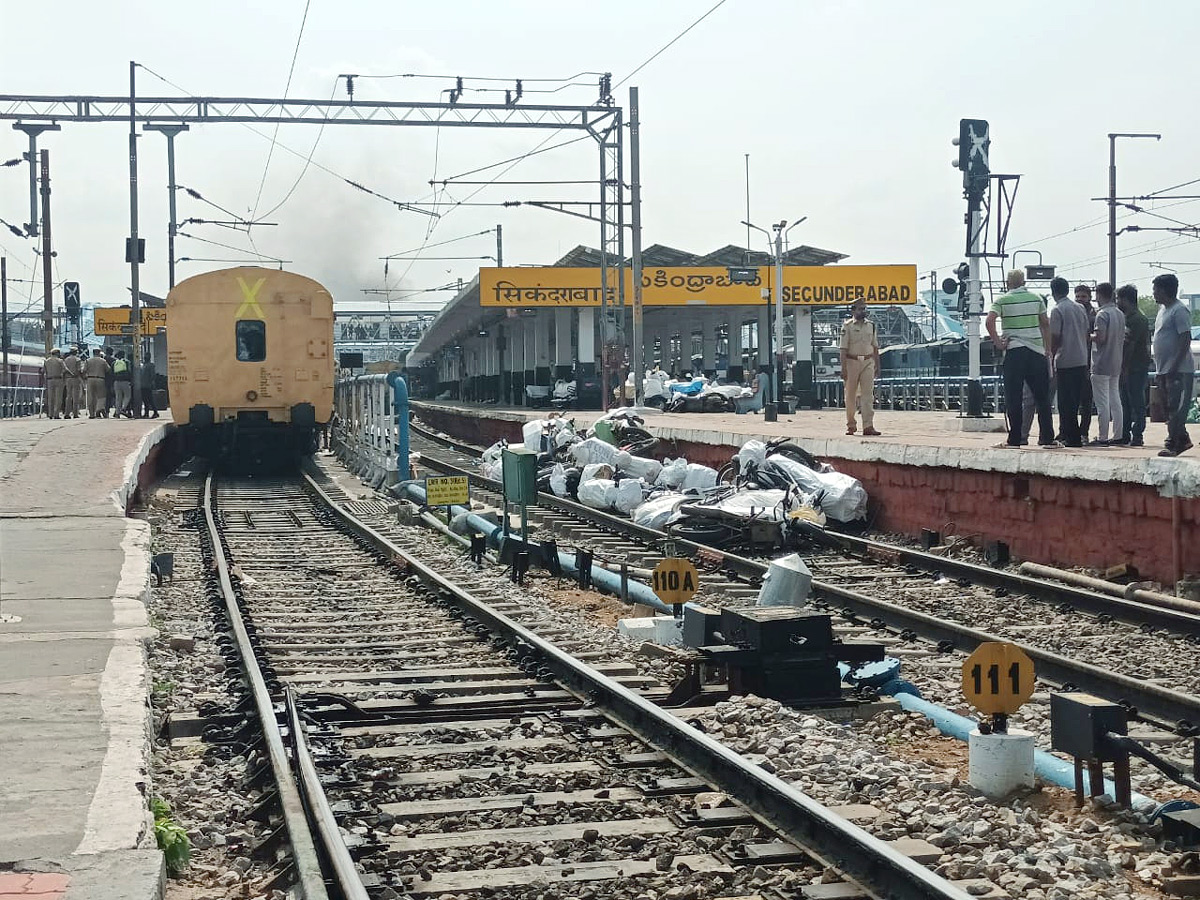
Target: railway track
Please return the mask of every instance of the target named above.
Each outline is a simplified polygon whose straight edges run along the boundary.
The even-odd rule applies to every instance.
[[[856,810],[825,808],[755,764],[686,724],[687,712],[658,707],[668,685],[611,651],[576,645],[572,635],[522,624],[520,599],[500,579],[471,571],[470,584],[422,530],[372,527],[384,504],[339,502],[318,478],[205,482],[203,527],[213,577],[209,598],[222,609],[246,674],[245,706],[256,709],[302,894],[307,898],[421,896],[636,896],[649,887],[667,897],[772,896],[759,889],[767,881],[789,895],[840,872],[864,897],[963,898],[969,895],[913,860],[913,847],[878,840],[852,823]],[[807,896],[856,896],[845,884],[809,887]]]
[[[969,651],[986,640],[1006,640],[1021,645],[1034,660],[1042,681],[1087,691],[1124,704],[1144,720],[1186,738],[1200,733],[1200,615],[1139,603],[1049,581],[834,532],[826,532],[803,554],[813,573],[814,604],[841,614],[848,624],[867,627],[895,646],[910,646],[919,638],[942,651]],[[629,521],[543,492],[536,510],[530,509],[531,523],[563,543],[584,546],[605,557],[640,567],[654,567],[667,536]],[[707,595],[717,603],[751,603],[769,563],[678,539],[674,545],[704,568]],[[414,448],[421,452],[422,465],[436,472],[468,475],[477,487],[477,499],[501,505],[500,485],[479,476],[475,464],[480,450],[414,425]]]

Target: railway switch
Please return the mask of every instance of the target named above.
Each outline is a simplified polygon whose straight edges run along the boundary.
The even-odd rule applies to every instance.
[[[781,606],[715,610],[690,604],[684,609],[683,644],[697,649],[697,658],[687,679],[672,695],[672,700],[685,701],[701,693],[700,669],[720,665],[725,671],[730,694],[754,694],[798,706],[844,703],[840,661],[856,666],[883,659],[885,649],[879,644],[842,643],[834,638],[831,616],[798,607]]]

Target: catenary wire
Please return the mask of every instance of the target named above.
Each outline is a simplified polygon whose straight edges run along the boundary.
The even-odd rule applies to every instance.
[[[621,86],[672,46],[724,4],[728,0],[720,0],[683,30],[613,86],[614,89]]]
[[[290,89],[310,6],[312,0],[306,0],[301,22],[296,41],[290,65],[283,95],[285,99],[289,96]],[[257,194],[250,218],[253,220],[256,216],[262,196],[278,136],[280,123],[276,121]]]

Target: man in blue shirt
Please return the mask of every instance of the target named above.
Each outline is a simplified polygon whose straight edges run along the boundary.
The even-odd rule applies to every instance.
[[[1186,429],[1185,422],[1192,395],[1195,366],[1190,350],[1191,315],[1178,299],[1178,279],[1174,274],[1166,273],[1155,278],[1153,282],[1153,296],[1160,308],[1156,318],[1152,343],[1152,350],[1160,389],[1166,392],[1168,434],[1164,449],[1158,453],[1159,457],[1175,457],[1193,447]]]

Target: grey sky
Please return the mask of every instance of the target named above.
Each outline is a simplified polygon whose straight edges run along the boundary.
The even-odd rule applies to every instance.
[[[1067,2],[781,2],[729,0],[633,79],[642,93],[645,240],[701,251],[745,240],[743,154],[751,153],[752,217],[761,224],[808,215],[791,239],[849,254],[852,263],[911,263],[946,274],[962,258],[964,205],[950,141],[962,116],[991,120],[993,170],[1023,174],[1009,249],[1103,219],[1105,206],[1088,200],[1107,191],[1107,131],[1159,131],[1164,139],[1119,144],[1120,193],[1145,194],[1200,176],[1195,60],[1200,40],[1200,3],[1190,0]],[[290,96],[328,98],[339,72],[552,78],[608,70],[617,82],[714,4],[715,0],[595,3],[523,0],[441,3],[312,0]],[[126,93],[130,58],[197,95],[279,96],[283,91],[304,7],[302,0],[188,2],[0,1],[0,93]],[[257,248],[328,284],[339,303],[361,305],[360,288],[382,286],[384,254],[422,246],[430,221],[354,190],[327,172],[311,166],[288,201],[254,235]],[[126,129],[119,125],[68,125],[41,143],[51,151],[57,277],[81,281],[85,304],[127,302],[128,273],[122,250],[128,227]],[[451,175],[530,150],[545,132],[330,126],[316,148],[314,161],[400,201],[428,197],[430,177]],[[178,182],[243,215],[254,206],[270,142],[240,125],[200,125],[178,139]],[[597,244],[595,226],[543,211],[460,208],[438,220],[428,241],[443,241],[503,223],[507,263],[547,263],[578,243]],[[152,133],[141,139],[141,219],[148,257],[143,289],[165,292],[166,141]],[[1151,231],[1122,237],[1119,276],[1148,289],[1152,261],[1178,261],[1185,292],[1200,283],[1200,241]],[[1103,223],[1032,245],[1069,278],[1105,279],[1106,229]],[[274,208],[297,181],[317,127],[284,126],[278,139],[301,155],[274,152],[259,211]],[[583,143],[532,158],[505,176],[514,179],[595,178],[595,145]],[[390,284],[423,289],[471,275],[478,263],[429,261],[390,270]],[[357,82],[359,98],[434,99],[450,82],[398,78]],[[0,217],[18,225],[29,219],[26,169],[0,168]],[[475,200],[580,197],[587,187],[494,186]],[[32,244],[2,230],[0,240],[12,277],[31,278]],[[486,236],[429,251],[429,255],[491,255],[495,244]],[[213,226],[191,226],[188,233],[248,249],[245,235]],[[0,130],[0,162],[24,152],[25,136]],[[240,256],[180,238],[178,256]],[[1200,200],[1158,211],[1191,224],[1200,220]],[[218,211],[180,195],[180,217],[212,218]],[[139,93],[175,93],[174,89],[141,70]],[[559,95],[582,103],[596,93],[587,86]],[[215,267],[181,262],[180,277]],[[32,286],[17,284],[13,302],[18,309]],[[451,186],[448,197],[462,199],[475,188]],[[1122,224],[1169,225],[1143,215]]]

